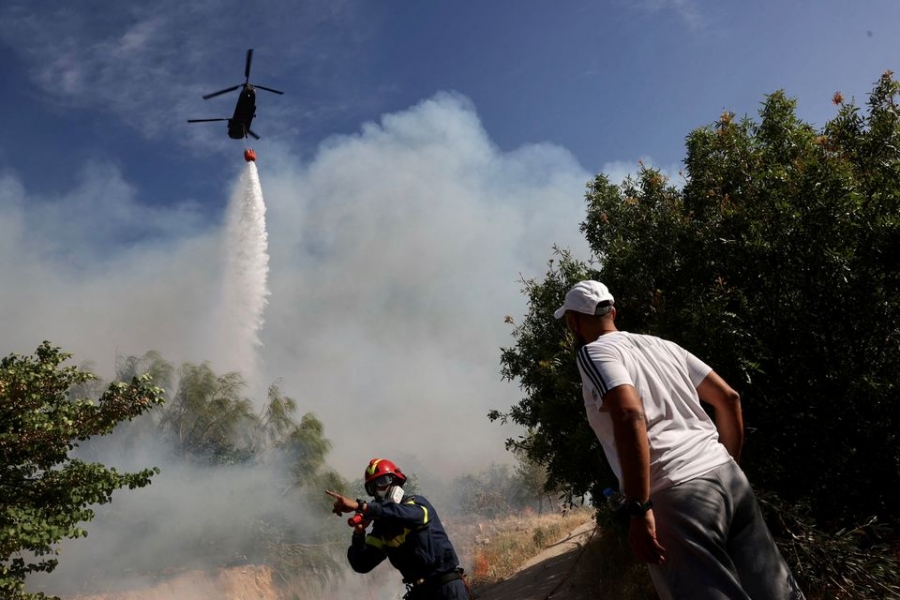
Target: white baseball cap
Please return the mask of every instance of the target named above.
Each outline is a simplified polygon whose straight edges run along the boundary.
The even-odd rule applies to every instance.
[[[597,281],[586,280],[577,283],[566,293],[564,304],[554,312],[554,317],[558,319],[562,318],[567,310],[574,311],[590,315],[605,314],[614,303],[614,298],[605,285]]]

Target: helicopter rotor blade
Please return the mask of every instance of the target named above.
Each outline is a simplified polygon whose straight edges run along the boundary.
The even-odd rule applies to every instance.
[[[206,100],[216,96],[230,92],[239,89],[243,85],[239,84],[213,93],[202,96],[203,99]]]
[[[245,70],[245,81],[249,81],[250,72],[253,53],[253,49],[252,48],[247,51]]]
[[[229,119],[225,118],[212,118],[210,119],[190,119],[186,121],[189,123],[209,122],[220,121],[226,121]]]
[[[258,85],[254,85],[252,86],[256,89],[260,89],[271,92],[277,94],[282,95],[285,93],[284,92],[270,88],[264,86]]]
[[[248,128],[247,130],[246,128],[246,132],[255,139],[260,139],[260,137],[254,132]]]

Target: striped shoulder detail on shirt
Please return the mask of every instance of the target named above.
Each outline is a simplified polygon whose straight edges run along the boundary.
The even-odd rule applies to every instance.
[[[577,353],[577,361],[582,370],[588,377],[602,396],[606,394],[608,388],[599,370],[593,361],[589,353],[587,346],[583,346]]]

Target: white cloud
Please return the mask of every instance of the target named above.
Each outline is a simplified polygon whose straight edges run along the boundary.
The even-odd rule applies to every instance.
[[[668,11],[672,11],[692,29],[700,29],[708,26],[708,18],[701,10],[696,0],[616,0],[616,4],[648,12],[654,13]]]
[[[298,123],[307,119],[301,111],[318,110],[333,99],[325,92],[343,84],[330,75],[339,61],[348,59],[368,34],[370,26],[357,17],[353,1],[293,0],[279,3],[278,10],[262,10],[239,0],[191,2],[160,0],[149,4],[102,2],[94,10],[66,5],[57,7],[20,0],[10,0],[0,5],[0,41],[9,46],[24,68],[25,77],[42,92],[44,102],[56,102],[63,110],[88,108],[108,115],[112,124],[124,124],[148,138],[159,139],[169,133],[172,123],[182,123],[189,118],[231,117],[236,94],[206,103],[200,96],[244,81],[245,48],[256,46],[251,82],[284,89],[283,84],[298,82],[322,95],[318,103],[296,104],[297,108],[273,107]],[[177,138],[177,143],[193,143],[207,151],[225,146],[221,128],[196,126]],[[284,78],[277,84],[265,78],[279,72]],[[293,21],[298,27],[284,26]]]

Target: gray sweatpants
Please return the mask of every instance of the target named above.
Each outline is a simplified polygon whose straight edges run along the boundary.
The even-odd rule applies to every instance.
[[[651,576],[661,600],[800,600],[804,598],[762,518],[756,499],[744,473],[736,463],[729,462],[697,478],[652,494],[652,499],[658,539],[666,551],[666,564],[649,566]]]

